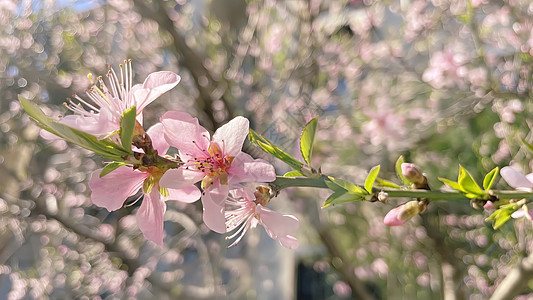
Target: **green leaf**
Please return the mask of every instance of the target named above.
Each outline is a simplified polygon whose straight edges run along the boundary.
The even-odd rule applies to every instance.
[[[376,181],[378,186],[388,188],[401,189],[401,186],[400,186],[395,183],[384,179],[378,178],[376,178]]]
[[[411,186],[411,182],[403,175],[401,167],[401,165],[406,162],[405,161],[403,156],[400,156],[396,162],[395,166],[395,170],[398,178],[400,180],[404,186],[410,187]]]
[[[439,180],[454,189],[463,192],[465,192],[457,182],[444,178],[438,177],[438,181]]]
[[[307,123],[301,135],[300,142],[300,150],[303,158],[307,165],[311,167],[311,158],[313,147],[316,131],[318,120],[318,116]]]
[[[133,106],[129,108],[122,114],[120,122],[120,127],[119,134],[123,148],[127,149],[131,149],[132,140],[136,121],[136,108],[137,107]],[[130,154],[132,151],[130,150]]]
[[[114,161],[122,161],[124,156],[130,154],[123,147],[107,139],[102,140],[98,140],[95,136],[67,126],[48,116],[43,113],[39,106],[19,95],[19,100],[24,109],[33,119],[37,125],[43,129],[64,139],[67,141]]]
[[[294,171],[290,171],[284,174],[283,177],[291,177],[304,176],[300,171],[292,170]]]
[[[375,181],[380,170],[380,165],[377,165],[370,170],[365,182],[364,186],[366,190],[370,194],[372,194],[372,188]]]
[[[340,179],[332,178],[334,177],[329,177],[327,178],[331,181],[326,181],[326,185],[328,185],[328,187],[334,191],[339,191],[333,186],[336,185],[347,191],[348,193],[361,196],[365,197],[364,196],[369,194],[366,190],[352,183]]]
[[[127,165],[127,163],[123,162],[112,162],[108,164],[102,169],[102,170],[99,176],[100,178],[103,177],[116,169],[121,166]]]
[[[335,192],[327,198],[323,206],[322,207],[324,208],[332,205],[351,202],[360,201],[365,199],[365,198],[359,195],[351,194],[347,192]]]
[[[261,135],[250,129],[248,137],[249,135],[250,142],[258,146],[266,152],[272,155],[281,160],[296,170],[300,170],[302,168],[303,164],[273,144]]]
[[[522,140],[521,138],[522,142],[530,151],[531,152],[533,153],[533,145],[529,144],[526,140],[522,138]]]
[[[484,178],[483,183],[483,187],[485,191],[486,191],[490,190],[496,177],[500,168],[496,167],[487,174]]]
[[[460,165],[459,164],[460,169],[459,170],[458,183],[462,188],[465,191],[474,194],[480,195],[480,197],[483,197],[485,193],[484,192],[475,181],[473,177],[469,172],[469,171],[464,168]]]
[[[502,205],[499,209],[495,211],[492,215],[485,219],[487,221],[494,221],[493,226],[494,229],[497,229],[507,222],[511,217],[512,214],[516,211],[522,207],[513,203],[510,204]]]

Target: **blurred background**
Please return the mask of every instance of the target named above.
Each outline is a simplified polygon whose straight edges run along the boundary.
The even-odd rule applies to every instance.
[[[479,182],[490,169],[511,164],[529,174],[531,155],[519,140],[533,141],[530,134],[532,105],[533,4],[528,0],[431,0],[347,1],[157,0],[1,0],[0,5],[0,299],[16,299],[380,299],[487,299],[500,285],[504,277],[532,251],[532,223],[524,217],[495,230],[484,219],[490,214],[462,201],[434,202],[427,211],[401,227],[389,228],[382,224],[385,212],[409,199],[396,199],[387,204],[363,202],[320,208],[329,192],[311,189],[288,189],[270,203],[272,208],[300,218],[299,248],[291,252],[269,238],[262,228],[251,229],[238,245],[228,249],[225,237],[209,231],[201,221],[201,204],[167,203],[164,248],[145,241],[138,229],[134,213],[139,203],[111,213],[90,203],[87,182],[93,170],[103,165],[103,159],[62,141],[45,140],[18,103],[19,94],[40,104],[54,118],[68,112],[62,103],[75,92],[83,98],[89,83],[86,74],[105,75],[109,64],[117,67],[124,59],[133,58],[134,82],[141,83],[151,71],[171,70],[183,77],[179,85],[145,109],[145,126],[151,126],[167,110],[184,110],[198,117],[202,125],[212,131],[237,115],[249,117],[252,128],[297,157],[299,133],[310,118],[320,117],[313,164],[333,176],[361,184],[371,166],[381,164],[381,177],[394,180],[394,163],[400,154],[420,167],[435,190],[441,186],[436,177],[456,178],[460,162]],[[247,144],[244,151],[272,162],[281,176],[288,168]],[[527,286],[513,291],[525,300],[533,295]],[[496,188],[508,188],[501,179]],[[527,281],[532,273],[520,279]]]

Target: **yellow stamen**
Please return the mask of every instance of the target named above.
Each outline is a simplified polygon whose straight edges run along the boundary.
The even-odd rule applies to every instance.
[[[88,75],[87,76],[91,83],[92,84],[94,85],[94,82],[92,77],[92,73],[88,73]]]

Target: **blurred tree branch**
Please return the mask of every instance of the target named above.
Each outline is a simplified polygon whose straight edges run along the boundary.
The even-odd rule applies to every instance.
[[[357,299],[367,300],[374,299],[367,291],[364,283],[355,275],[354,270],[355,269],[353,265],[349,263],[348,259],[344,257],[344,255],[337,245],[333,237],[332,236],[332,232],[325,228],[321,229],[323,230],[318,230],[319,235],[323,243],[326,247],[331,255],[331,261],[338,260],[340,261],[336,263],[332,261],[332,266],[336,268],[349,285],[352,291],[352,295]]]
[[[453,249],[445,240],[442,232],[447,232],[439,230],[439,226],[431,223],[430,219],[431,215],[427,213],[421,214],[422,224],[426,230],[428,237],[434,242],[434,248],[438,253],[444,263],[442,265],[443,285],[442,290],[443,288],[444,299],[462,300],[467,298],[467,294],[466,287],[463,282],[464,274],[464,265],[459,259],[455,257]]]
[[[502,282],[498,286],[493,294],[490,299],[493,300],[501,300],[512,299],[526,290],[528,285],[529,280],[533,278],[533,252],[526,257],[522,258],[518,264],[510,271]]]
[[[149,7],[141,0],[133,0],[138,11],[143,17],[151,19],[157,22],[161,28],[170,33],[174,41],[173,46],[176,53],[182,56],[181,62],[190,72],[200,95],[200,101],[197,101],[199,111],[202,111],[210,121],[212,129],[216,129],[222,124],[233,117],[232,105],[226,82],[216,80],[212,74],[203,66],[203,58],[198,55],[195,51],[188,46],[183,36],[174,25],[165,8],[164,3],[154,2],[154,9]],[[226,120],[216,120],[213,104],[216,100],[221,100],[224,104],[225,114]]]

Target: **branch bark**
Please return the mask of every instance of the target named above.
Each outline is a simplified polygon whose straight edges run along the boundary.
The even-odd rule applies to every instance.
[[[150,8],[141,0],[134,0],[134,4],[138,8],[137,10],[144,18],[148,18],[157,22],[161,28],[167,31],[172,37],[174,41],[173,46],[176,53],[182,56],[182,63],[190,72],[194,80],[196,88],[199,92],[201,101],[197,101],[199,108],[209,119],[212,124],[212,130],[217,128],[227,120],[217,120],[214,114],[213,103],[217,100],[223,101],[228,119],[234,116],[228,99],[230,96],[227,91],[227,83],[223,84],[214,78],[210,72],[204,67],[202,58],[196,54],[194,50],[189,47],[181,33],[176,28],[172,20],[169,16],[163,3],[155,3],[155,10]]]
[[[364,284],[354,273],[354,266],[350,264],[344,256],[342,252],[338,247],[336,243],[328,229],[323,229],[318,231],[319,234],[322,241],[327,248],[332,257],[332,259],[336,259],[340,260],[339,266],[334,266],[341,274],[345,280],[346,280],[352,291],[352,295],[357,299],[366,300],[370,300],[374,298],[368,293]]]
[[[533,252],[526,257],[521,260],[509,273],[496,289],[492,296],[489,300],[501,300],[512,299],[518,295],[522,292],[526,290],[529,280],[533,278]]]
[[[456,257],[454,255],[453,247],[447,244],[442,233],[436,225],[431,223],[429,219],[430,215],[427,213],[421,214],[422,224],[425,228],[429,238],[433,240],[434,248],[439,254],[443,262],[441,269],[442,269],[443,281],[443,291],[444,299],[449,300],[463,300],[467,298],[466,286],[463,281],[464,275],[464,264]]]

